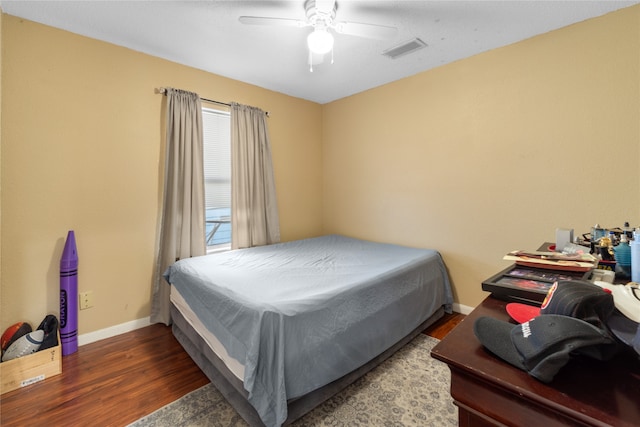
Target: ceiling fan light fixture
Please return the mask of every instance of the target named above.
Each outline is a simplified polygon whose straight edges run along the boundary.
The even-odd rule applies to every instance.
[[[333,49],[334,39],[332,35],[326,29],[322,28],[317,28],[312,32],[311,32],[307,38],[307,44],[310,51],[317,54],[325,54],[329,52]]]

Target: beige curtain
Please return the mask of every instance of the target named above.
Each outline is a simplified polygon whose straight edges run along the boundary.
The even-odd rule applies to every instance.
[[[165,90],[167,98],[166,131],[166,148],[163,207],[153,295],[151,313],[151,321],[155,323],[160,322],[169,325],[171,321],[170,312],[170,287],[162,275],[169,266],[177,260],[205,254],[205,224],[203,155],[203,133],[201,104],[199,96],[194,93],[170,88]]]
[[[266,121],[266,115],[264,111],[258,108],[232,103],[231,112],[232,209],[231,208],[232,249],[244,248],[280,242],[280,231],[270,144]]]

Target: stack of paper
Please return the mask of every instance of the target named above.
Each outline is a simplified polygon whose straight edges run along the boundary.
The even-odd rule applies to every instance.
[[[563,253],[557,252],[525,251],[510,251],[503,259],[515,262],[516,264],[531,267],[557,270],[578,271],[589,271],[597,266],[598,259],[592,255],[587,253],[583,254],[574,254],[568,255]]]

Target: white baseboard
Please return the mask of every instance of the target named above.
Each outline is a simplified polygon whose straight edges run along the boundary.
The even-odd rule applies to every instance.
[[[78,340],[78,345],[80,346],[98,341],[104,339],[112,337],[128,332],[151,325],[150,318],[146,317],[99,330],[97,331],[79,335]],[[466,315],[470,314],[474,307],[471,307],[457,303],[453,303],[452,306],[453,311],[459,313]]]
[[[146,316],[146,318],[139,319],[117,325],[96,331],[84,334],[78,335],[78,345],[80,346],[98,341],[103,339],[112,337],[144,327],[151,325],[150,318]]]
[[[457,303],[453,303],[452,306],[453,311],[461,314],[466,315],[470,314],[473,311],[474,307],[471,307]]]

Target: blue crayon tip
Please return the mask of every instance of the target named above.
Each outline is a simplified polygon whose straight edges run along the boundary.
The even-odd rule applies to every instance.
[[[77,269],[78,265],[78,258],[74,230],[69,230],[61,258],[60,265],[61,269],[69,270],[70,269]]]

